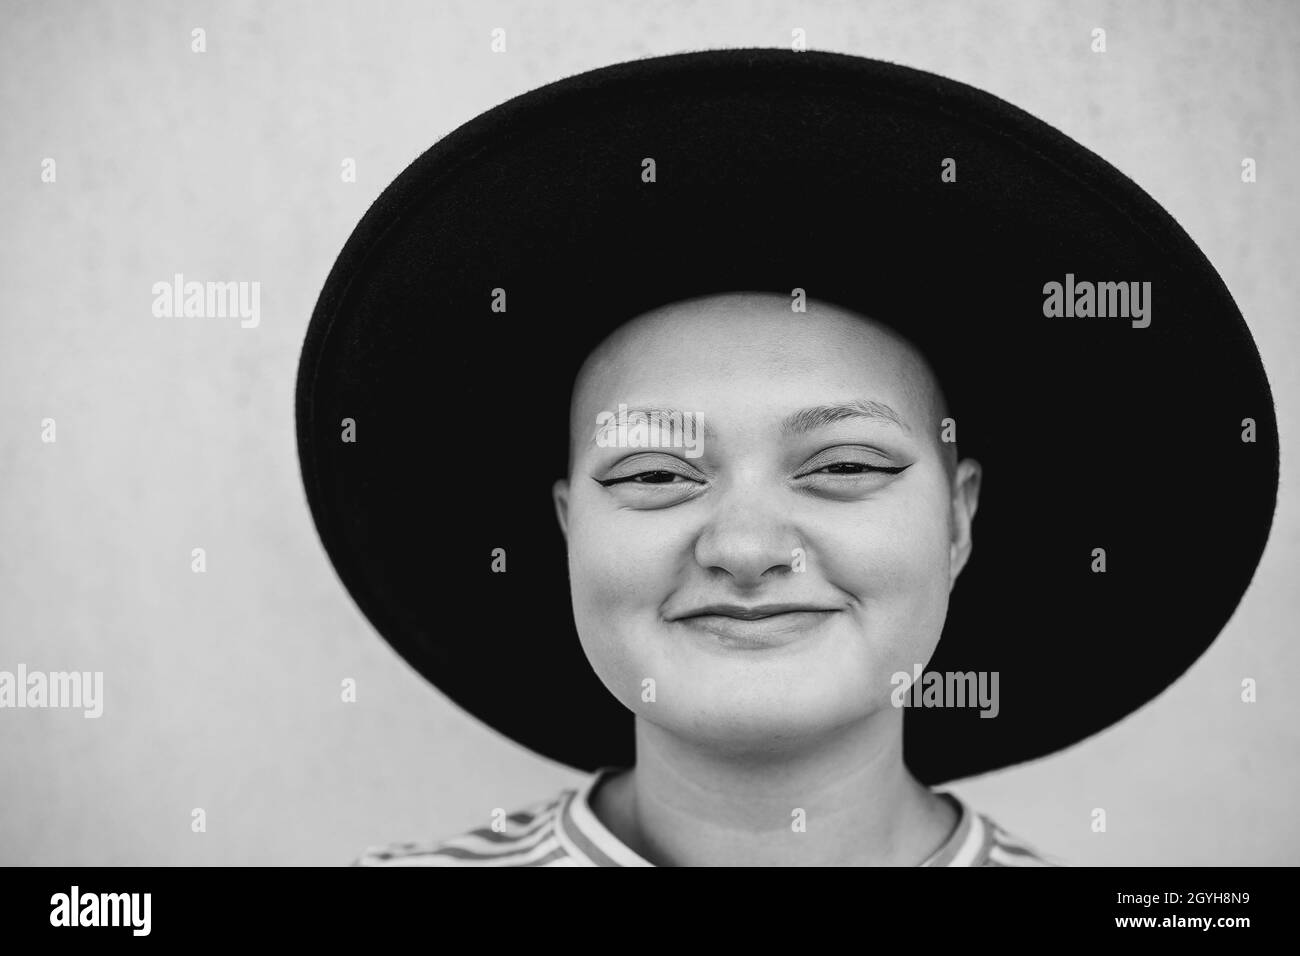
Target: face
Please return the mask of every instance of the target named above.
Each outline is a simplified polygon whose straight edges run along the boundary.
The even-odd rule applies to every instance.
[[[880,326],[827,304],[811,302],[807,313],[791,313],[788,297],[747,292],[692,300],[649,312],[618,330],[590,356],[576,384],[571,413],[572,466],[568,480],[554,485],[555,504],[566,539],[575,622],[586,656],[610,692],[641,718],[702,744],[740,749],[776,740],[804,740],[890,710],[891,675],[927,663],[940,637],[951,588],[968,554],[979,481],[978,464],[954,461],[952,447],[941,442],[942,397],[916,350]],[[616,426],[620,406],[635,409],[675,409],[697,428],[655,432],[677,447],[645,447],[635,426],[620,434]]]

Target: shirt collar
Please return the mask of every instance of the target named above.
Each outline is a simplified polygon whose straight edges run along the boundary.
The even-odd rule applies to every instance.
[[[598,769],[578,788],[567,792],[557,819],[557,834],[568,851],[579,859],[596,866],[653,866],[614,835],[596,816],[591,807],[589,797],[606,778],[625,768],[603,766]]]
[[[948,839],[928,858],[918,865],[932,867],[965,867],[978,865],[986,855],[991,834],[985,820],[955,794],[949,791],[937,791],[937,795],[946,800],[958,811],[958,822]]]
[[[567,851],[581,862],[596,866],[654,866],[621,841],[600,821],[591,808],[590,796],[607,778],[625,769],[621,767],[603,766],[590,775],[579,787],[566,791],[557,819],[556,834]],[[987,846],[991,834],[985,821],[954,793],[940,790],[938,795],[952,804],[958,813],[958,823],[944,844],[919,865],[928,867],[975,866],[987,853]]]

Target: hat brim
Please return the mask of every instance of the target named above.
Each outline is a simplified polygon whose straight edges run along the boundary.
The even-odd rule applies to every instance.
[[[956,587],[932,670],[1000,672],[999,718],[984,721],[974,709],[913,709],[905,718],[905,760],[929,784],[994,770],[1067,747],[1118,721],[1170,685],[1217,637],[1251,580],[1270,529],[1278,485],[1278,443],[1272,396],[1253,340],[1222,280],[1183,230],[1142,190],[1090,151],[1009,103],[947,78],[844,54],[739,48],[648,58],[580,74],[516,97],[463,125],[422,155],[387,188],[353,232],[325,283],[305,338],[296,393],[299,452],[307,498],[327,553],[359,608],[409,664],[470,713],[533,751],[581,770],[633,763],[632,715],[604,689],[584,657],[574,629],[563,542],[550,500],[550,483],[566,472],[567,406],[574,371],[588,351],[622,321],[657,305],[712,291],[796,289],[895,325],[929,355],[957,412],[959,447],[985,466],[972,558]],[[1044,283],[1151,282],[1151,319],[1044,316]],[[507,551],[507,573],[490,569],[495,548]],[[1106,549],[1106,572],[1093,572],[1093,549]],[[507,312],[492,311],[495,289],[506,291]],[[654,159],[655,182],[643,182],[644,159]],[[355,441],[343,441],[343,419],[355,421]],[[955,160],[956,182],[940,175]]]

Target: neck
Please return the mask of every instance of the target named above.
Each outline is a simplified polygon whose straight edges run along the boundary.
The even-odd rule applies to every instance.
[[[801,740],[797,748],[772,747],[724,752],[687,741],[638,717],[636,721],[636,767],[616,776],[598,790],[592,810],[617,837],[651,863],[661,866],[859,866],[918,865],[942,845],[958,822],[953,808],[913,778],[902,762],[901,713],[888,712],[842,728],[813,745]]]

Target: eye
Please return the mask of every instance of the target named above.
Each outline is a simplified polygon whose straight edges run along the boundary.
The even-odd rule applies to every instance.
[[[853,493],[883,485],[886,479],[899,474],[911,467],[911,463],[897,465],[890,463],[898,458],[875,447],[856,445],[839,445],[823,449],[807,460],[795,478],[806,483],[808,487],[832,493]]]
[[[675,472],[660,470],[642,472],[629,476],[600,480],[595,480],[604,487],[627,483],[661,485],[677,483],[673,479],[680,479],[682,483],[699,483]]]
[[[844,461],[823,466],[808,474],[859,475],[873,473],[898,474],[905,470],[907,466],[888,466],[870,465],[862,462]]]
[[[593,480],[606,489],[621,485],[628,489],[646,489],[651,492],[670,489],[675,492],[680,492],[706,484],[704,477],[694,468],[675,456],[660,453],[637,455],[616,463],[606,471],[607,477],[602,478],[592,475]]]

